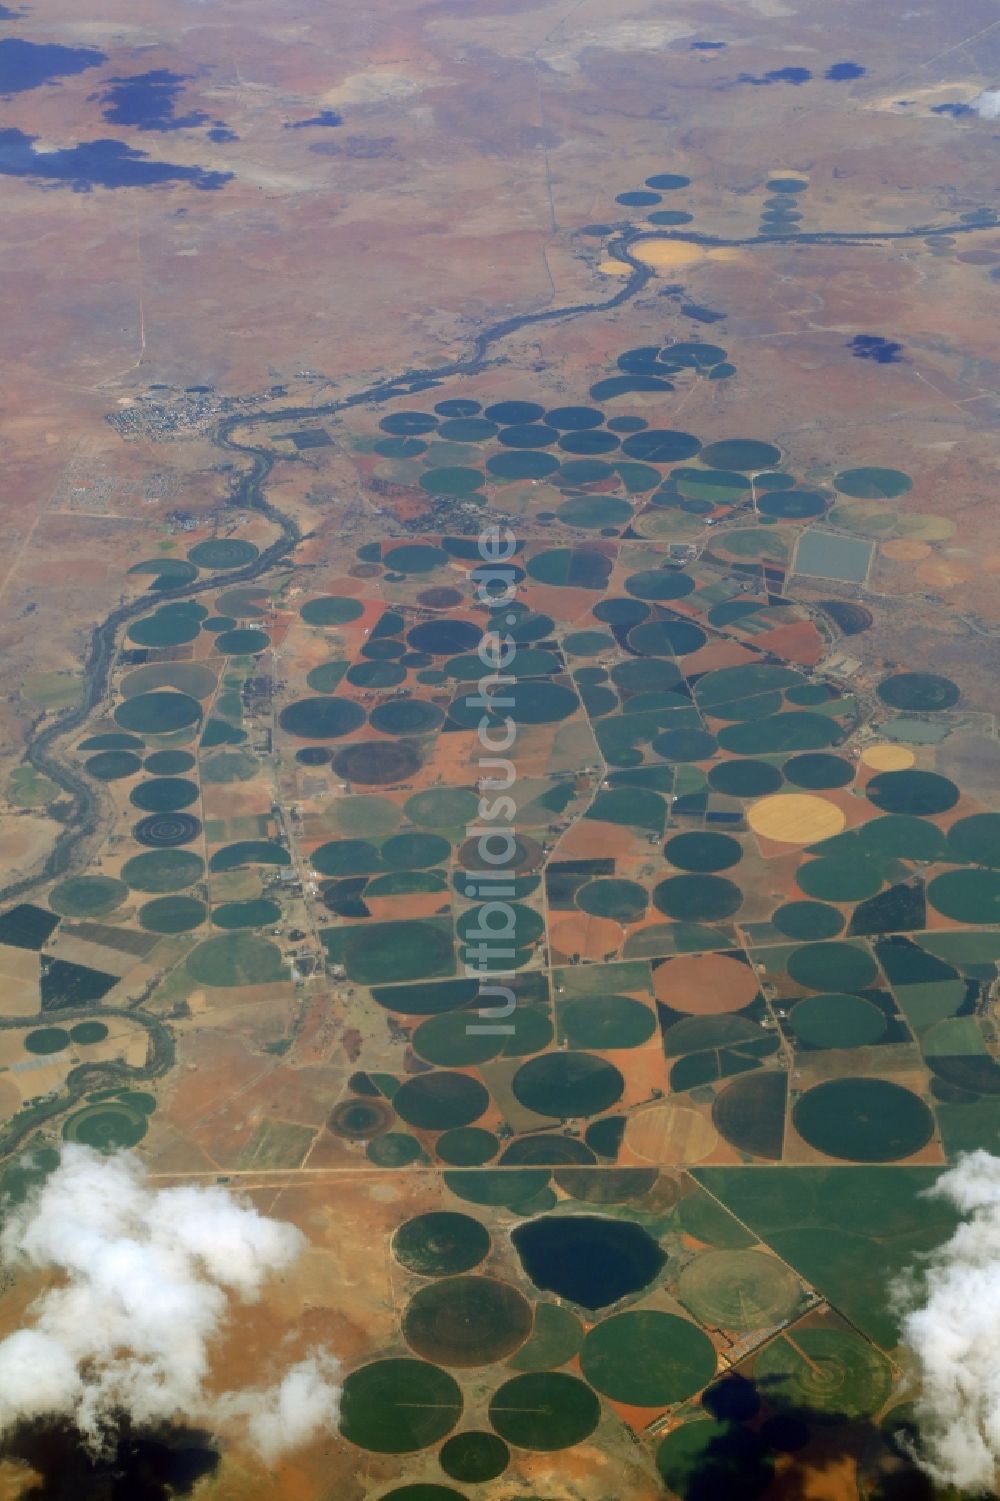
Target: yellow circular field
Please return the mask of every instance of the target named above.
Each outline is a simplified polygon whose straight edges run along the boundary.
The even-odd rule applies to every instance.
[[[718,1142],[718,1135],[710,1119],[687,1107],[666,1103],[642,1110],[630,1116],[625,1130],[625,1144],[636,1155],[649,1162],[666,1165],[692,1164],[701,1161],[713,1151]]]
[[[705,257],[705,252],[700,246],[665,238],[654,238],[640,242],[631,249],[636,260],[657,270],[678,268],[696,264]]]
[[[750,808],[747,815],[750,826],[756,834],[769,840],[797,845],[807,845],[832,836],[842,831],[846,823],[846,816],[838,806],[818,795],[803,793],[773,795],[762,798]]]
[[[915,763],[916,757],[913,751],[905,746],[887,743],[878,743],[865,748],[862,753],[861,759],[865,766],[877,771],[895,771],[908,769]]]

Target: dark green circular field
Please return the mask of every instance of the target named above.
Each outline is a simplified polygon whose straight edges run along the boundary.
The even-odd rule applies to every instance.
[[[585,1338],[580,1358],[583,1373],[592,1386],[607,1397],[631,1405],[653,1407],[685,1400],[706,1385],[715,1374],[717,1359],[710,1339],[692,1322],[668,1313],[652,1311],[628,1311],[597,1324]]]
[[[868,466],[842,471],[835,476],[833,483],[838,492],[858,499],[892,499],[897,498],[911,489],[913,480],[905,473],[896,469]]]
[[[375,707],[368,716],[371,728],[381,733],[393,735],[422,735],[438,729],[444,721],[444,712],[437,706],[424,700],[399,698],[391,699]]]
[[[735,913],[742,904],[743,895],[739,887],[725,877],[700,873],[669,877],[655,886],[652,895],[653,904],[664,915],[680,921],[709,923],[724,920]]]
[[[403,1314],[402,1327],[404,1338],[417,1355],[450,1367],[467,1367],[489,1365],[506,1358],[524,1343],[531,1331],[533,1318],[531,1305],[517,1289],[496,1279],[482,1276],[459,1276],[444,1278],[421,1288],[412,1297]]]
[[[166,896],[146,903],[139,909],[138,918],[141,927],[148,931],[160,934],[174,934],[188,932],[201,925],[205,920],[207,908],[203,902],[195,898],[180,896]]]
[[[783,778],[780,770],[769,763],[750,759],[736,759],[719,762],[708,771],[708,784],[713,790],[728,796],[746,799],[759,797],[775,792],[782,786]]]
[[[168,734],[194,724],[201,718],[201,709],[197,699],[181,692],[165,691],[153,691],[124,700],[115,711],[115,720],[124,729],[142,734]]]
[[[365,719],[364,710],[352,700],[331,696],[299,700],[288,705],[280,712],[278,721],[281,728],[300,739],[327,740],[339,738],[358,729]]]
[[[818,994],[798,1002],[792,1009],[789,1019],[790,1030],[803,1044],[822,1049],[868,1046],[878,1042],[886,1030],[887,1020],[879,1007],[859,996],[835,992]]]
[[[960,695],[958,687],[950,679],[936,674],[917,672],[902,672],[882,680],[877,689],[879,698],[891,707],[908,712],[934,712],[950,709],[957,703]]]
[[[403,1223],[393,1236],[392,1247],[396,1259],[410,1271],[425,1277],[448,1277],[469,1271],[483,1261],[489,1252],[491,1244],[489,1232],[479,1221],[460,1213],[436,1211],[423,1214]]]
[[[713,756],[717,748],[717,740],[709,732],[699,729],[690,728],[686,729],[668,729],[655,736],[652,742],[652,750],[658,755],[669,761],[685,763],[708,760]]]
[[[106,1155],[134,1147],[145,1135],[148,1128],[147,1113],[127,1100],[114,1099],[87,1106],[69,1117],[63,1125],[62,1136],[67,1141],[86,1145]]]
[[[208,699],[215,690],[218,681],[216,672],[202,663],[192,662],[167,662],[152,663],[129,672],[122,682],[121,689],[123,698],[132,698],[144,693],[165,688],[173,688],[200,700]]]
[[[787,1078],[783,1072],[758,1070],[735,1080],[726,1086],[716,1098],[712,1108],[712,1119],[722,1137],[738,1150],[771,1161],[780,1161],[783,1147]]]
[[[794,489],[782,489],[768,492],[757,499],[757,509],[760,515],[773,518],[778,521],[797,522],[814,519],[825,513],[831,498],[819,492]]]
[[[108,1035],[108,1027],[100,1021],[84,1021],[72,1027],[69,1034],[72,1042],[80,1046],[92,1045],[105,1040]]]
[[[204,860],[195,853],[180,849],[153,850],[131,858],[122,868],[122,878],[131,889],[149,893],[166,893],[182,890],[194,884],[205,874]]]
[[[771,444],[756,440],[739,438],[714,442],[701,451],[701,462],[708,467],[746,472],[754,472],[771,468],[780,462],[781,450]]]
[[[947,832],[947,846],[949,854],[956,859],[995,869],[1000,868],[1000,814],[986,813],[973,815],[957,820]],[[934,858],[938,851],[932,854],[921,858]],[[930,825],[924,825],[925,829],[935,827]]]
[[[600,1114],[618,1101],[624,1091],[625,1080],[617,1068],[603,1060],[585,1052],[560,1051],[538,1055],[519,1068],[512,1081],[513,1093],[523,1106],[542,1115],[562,1119]]]
[[[582,910],[596,916],[607,917],[623,923],[636,922],[644,915],[648,905],[648,895],[644,887],[636,882],[620,878],[601,878],[590,882],[578,890],[576,898],[577,904]]]
[[[464,1167],[479,1166],[491,1160],[500,1148],[498,1138],[490,1132],[478,1127],[466,1127],[449,1130],[439,1136],[435,1144],[435,1151],[440,1160],[447,1164]]]
[[[508,1447],[498,1436],[484,1432],[470,1431],[456,1434],[443,1445],[439,1455],[439,1461],[443,1470],[449,1477],[466,1483],[479,1484],[497,1477],[507,1468],[510,1456]]]
[[[634,628],[629,634],[628,645],[631,650],[642,655],[657,656],[686,656],[698,650],[706,643],[707,635],[700,627],[690,622],[677,620],[659,620],[646,622]]]
[[[688,1422],[670,1432],[656,1450],[656,1465],[668,1491],[682,1501],[712,1501],[723,1496],[728,1501],[755,1501],[770,1485],[774,1475],[774,1461],[761,1437],[752,1430],[731,1422],[706,1418]]]
[[[190,752],[179,750],[163,750],[147,756],[144,763],[144,768],[148,773],[158,776],[173,776],[191,770],[196,764],[196,759]]]
[[[300,616],[306,624],[322,627],[344,625],[360,618],[364,612],[364,605],[358,600],[341,596],[320,596],[305,603],[300,610]]]
[[[411,741],[359,741],[343,748],[334,755],[332,762],[334,773],[344,781],[363,786],[392,785],[407,780],[420,767],[420,753]]]
[[[119,907],[129,894],[126,880],[120,880],[105,876],[85,876],[69,877],[56,885],[49,894],[48,901],[50,908],[61,916],[73,918],[104,916]]]
[[[691,831],[671,837],[664,846],[664,857],[678,869],[692,872],[705,873],[731,868],[741,860],[743,852],[741,846],[737,840],[729,836],[709,831]]]
[[[891,1082],[877,1078],[854,1077],[830,1080],[809,1090],[799,1098],[793,1108],[793,1121],[800,1136],[815,1149],[839,1160],[869,1163],[895,1161],[908,1157],[922,1149],[934,1134],[934,1120],[927,1106],[911,1091]]]
[[[459,1072],[436,1071],[406,1080],[393,1096],[393,1105],[401,1119],[418,1129],[442,1131],[471,1124],[484,1114],[490,1103],[489,1093],[478,1080]]]
[[[537,1371],[554,1369],[566,1363],[578,1352],[583,1340],[583,1330],[579,1320],[570,1310],[559,1304],[538,1303],[535,1308],[534,1326],[530,1337],[508,1362],[511,1368],[520,1371]]]
[[[448,554],[441,548],[425,544],[413,543],[391,547],[383,556],[383,562],[388,569],[402,573],[422,574],[448,564]]]
[[[614,994],[581,998],[559,1003],[559,1024],[561,1037],[574,1049],[595,1049],[599,1050],[637,1047],[648,1041],[657,1031],[656,1018],[648,1006],[627,996]]]
[[[808,752],[792,757],[783,764],[782,771],[786,780],[794,786],[811,790],[820,790],[847,786],[854,778],[855,772],[852,763],[841,757],[824,752]]]
[[[84,768],[88,774],[98,780],[108,782],[133,777],[142,767],[142,762],[139,756],[130,751],[104,751],[91,756],[84,762]]]
[[[507,1442],[516,1447],[543,1452],[551,1452],[571,1447],[589,1436],[598,1425],[601,1410],[599,1400],[590,1387],[578,1379],[565,1373],[523,1373],[504,1383],[494,1395],[489,1406],[489,1419],[496,1432]]]
[[[927,885],[927,899],[936,911],[947,917],[969,924],[995,924],[1000,922],[1000,870],[985,869],[950,870],[937,876]]]
[[[717,734],[719,746],[724,750],[741,755],[771,754],[790,751],[815,750],[835,743],[842,738],[842,731],[835,721],[826,716],[805,710],[792,710],[749,721],[726,725]]]
[[[130,802],[139,809],[155,812],[171,812],[188,806],[197,800],[200,794],[198,784],[187,779],[167,777],[148,779],[138,784],[130,793]]]
[[[787,962],[787,970],[790,977],[803,987],[824,992],[856,992],[869,986],[875,981],[877,973],[876,965],[865,947],[847,942],[816,942],[794,950]]]
[[[23,1045],[26,1051],[36,1056],[47,1056],[61,1052],[67,1048],[71,1040],[70,1032],[55,1026],[33,1030],[25,1036]]]
[[[244,627],[221,632],[216,636],[215,649],[220,653],[227,656],[256,655],[267,649],[270,644],[270,636],[262,630],[251,627]]]
[[[195,639],[200,632],[200,620],[196,614],[175,605],[162,607],[152,614],[141,619],[130,626],[127,633],[129,641],[140,647],[171,647],[185,644]]]
[[[776,929],[788,938],[806,940],[821,940],[831,938],[842,932],[845,921],[844,916],[834,907],[816,901],[794,901],[781,906],[773,913],[771,921]]]
[[[237,932],[205,940],[189,954],[186,962],[189,974],[200,983],[210,987],[233,987],[272,983],[286,979],[287,973],[278,947],[269,941],[248,933]]]
[[[497,1056],[504,1050],[505,1036],[474,1029],[470,1024],[471,1019],[468,1013],[461,1011],[449,1011],[429,1018],[418,1026],[412,1036],[411,1043],[418,1056],[428,1062],[446,1068],[461,1068],[480,1064]]]
[[[366,1148],[366,1158],[377,1166],[389,1169],[397,1169],[410,1165],[421,1157],[422,1150],[418,1141],[408,1134],[396,1132],[388,1132],[369,1141]]]
[[[461,1389],[452,1377],[432,1364],[416,1359],[390,1359],[376,1361],[349,1374],[344,1380],[341,1407],[340,1430],[344,1438],[361,1448],[380,1453],[406,1453],[422,1449],[443,1439],[457,1423],[463,1410]]]
[[[560,548],[536,554],[527,564],[527,572],[533,578],[542,583],[563,587],[604,590],[611,573],[612,563],[603,554],[583,549]]]
[[[233,538],[217,538],[207,540],[195,545],[187,554],[188,560],[200,569],[215,570],[228,570],[247,566],[259,556],[259,550],[256,545],[246,540]]]
[[[858,854],[842,853],[805,862],[795,873],[795,881],[802,892],[823,902],[859,902],[878,893],[884,883],[881,865]]]
[[[169,848],[189,843],[199,836],[202,830],[202,825],[199,819],[185,812],[151,814],[137,822],[132,829],[132,837],[137,843],[152,848]]]
[[[350,977],[359,984],[379,985],[418,979],[450,971],[453,959],[452,939],[448,932],[428,921],[400,920],[381,923],[373,930],[363,925],[351,929],[343,948],[343,959]]]
[[[687,574],[673,568],[664,567],[642,571],[631,575],[625,581],[625,589],[638,600],[662,603],[689,595],[695,589],[695,581]],[[599,617],[613,619],[614,623],[627,624],[627,618],[615,620],[611,615]],[[636,615],[636,620],[643,620],[645,616]],[[608,601],[604,605],[609,605],[616,602]],[[598,606],[593,613],[598,614]],[[622,605],[628,604],[623,600]]]

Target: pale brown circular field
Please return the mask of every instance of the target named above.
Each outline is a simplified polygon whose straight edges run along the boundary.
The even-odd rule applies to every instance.
[[[625,1131],[625,1144],[631,1152],[649,1162],[664,1165],[690,1164],[701,1161],[713,1151],[718,1142],[718,1135],[711,1121],[692,1108],[671,1103],[664,1103],[649,1107],[630,1116]]]
[[[747,816],[748,823],[756,834],[772,841],[798,845],[812,844],[841,832],[846,825],[846,816],[841,808],[821,796],[807,793],[780,793],[762,798],[750,807]]]
[[[723,954],[705,953],[675,957],[668,960],[654,971],[653,984],[656,997],[673,1009],[695,1015],[715,1015],[741,1010],[755,998],[760,987],[754,971],[747,965]]]
[[[894,771],[908,769],[914,765],[916,758],[915,753],[907,747],[900,745],[883,742],[866,747],[861,754],[861,759],[864,765],[876,771]]]
[[[567,958],[577,954],[584,958],[602,959],[606,954],[617,951],[622,944],[623,930],[618,923],[610,919],[582,913],[567,913],[551,919],[549,931],[552,950]]]

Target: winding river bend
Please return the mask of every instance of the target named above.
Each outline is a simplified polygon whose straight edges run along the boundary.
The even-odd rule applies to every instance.
[[[235,441],[233,434],[238,430],[332,415],[363,404],[379,404],[450,377],[476,374],[486,367],[489,350],[526,327],[611,311],[635,299],[655,273],[634,255],[635,248],[650,240],[669,240],[708,249],[798,244],[855,246],[888,244],[931,236],[964,235],[997,227],[995,219],[889,230],[799,232],[727,238],[685,230],[622,229],[607,240],[606,251],[631,269],[616,293],[606,299],[516,314],[493,323],[474,336],[468,354],[435,368],[411,369],[325,404],[264,410],[256,414],[240,413],[222,420],[212,436],[217,448],[250,460],[234,491],[233,501],[264,516],[277,527],[279,536],[248,566],[157,593],[158,603],[255,581],[291,555],[302,536],[297,523],[267,500],[265,487],[276,458],[269,448]],[[70,800],[63,827],[39,872],[0,888],[0,902],[18,899],[73,868],[79,851],[98,832],[101,808],[97,794],[75,766],[57,754],[58,741],[86,723],[96,706],[105,699],[120,627],[149,610],[149,599],[141,597],[115,608],[93,631],[83,667],[84,691],[80,704],[35,727],[26,742],[24,760],[59,786]]]

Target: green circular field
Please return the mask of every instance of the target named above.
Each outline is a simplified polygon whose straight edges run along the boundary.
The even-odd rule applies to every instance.
[[[204,861],[193,852],[180,849],[164,849],[150,851],[131,858],[122,868],[122,878],[131,889],[149,893],[167,893],[185,889],[196,883],[205,873]]]
[[[139,909],[138,918],[141,927],[148,931],[160,934],[176,934],[190,931],[204,923],[207,909],[204,902],[194,898],[182,896],[165,896],[146,903]]]
[[[1000,870],[985,869],[950,870],[937,876],[927,885],[927,898],[933,907],[944,916],[969,924],[994,924],[1000,922]]]
[[[669,862],[679,869],[701,873],[713,872],[730,868],[742,859],[742,848],[737,840],[729,836],[707,831],[692,831],[677,835],[668,840],[664,848],[664,855]]]
[[[897,469],[868,466],[844,471],[835,475],[833,483],[839,493],[858,499],[895,499],[912,489],[911,477]]]
[[[917,672],[904,672],[885,678],[878,686],[877,692],[880,699],[891,707],[909,712],[932,712],[950,709],[957,703],[960,695],[959,689],[950,679],[936,674]]]
[[[449,1487],[430,1483],[418,1483],[411,1485],[407,1485],[382,1494],[380,1501],[465,1501],[465,1496]]]
[[[842,736],[842,731],[835,721],[826,716],[806,710],[791,710],[754,720],[726,725],[717,734],[718,743],[722,749],[741,755],[771,754],[801,750],[814,750],[836,743]]]
[[[92,1045],[105,1040],[108,1035],[108,1027],[100,1021],[84,1021],[72,1027],[69,1034],[71,1041],[80,1046]]]
[[[227,656],[258,655],[270,646],[270,636],[264,631],[251,627],[242,627],[219,633],[215,640],[215,651]]]
[[[588,1333],[581,1351],[581,1368],[589,1383],[605,1396],[630,1405],[652,1407],[682,1401],[704,1387],[716,1373],[717,1356],[710,1340],[693,1322],[667,1313],[651,1311],[628,1311],[599,1323]]]
[[[780,462],[781,452],[775,445],[752,439],[738,438],[716,442],[707,446],[701,451],[700,460],[705,466],[725,470],[735,470],[745,472],[754,472],[771,468]]]
[[[196,614],[176,606],[164,606],[154,613],[139,620],[129,627],[127,634],[130,642],[137,646],[154,648],[175,646],[188,643],[198,636],[200,629],[200,620]]]
[[[147,756],[144,763],[144,769],[149,773],[156,776],[174,776],[192,769],[196,764],[196,759],[190,752],[179,750],[163,750]]]
[[[267,898],[258,898],[222,904],[214,908],[212,914],[212,925],[221,929],[229,930],[270,926],[278,922],[281,917],[281,908],[277,903]]]
[[[89,1146],[100,1152],[108,1154],[133,1147],[144,1137],[148,1128],[147,1113],[129,1101],[115,1099],[88,1106],[72,1115],[64,1123],[61,1134],[65,1140]]]
[[[797,1131],[809,1145],[831,1157],[854,1162],[889,1162],[908,1157],[922,1149],[934,1134],[934,1120],[927,1106],[911,1091],[891,1082],[875,1078],[856,1077],[830,1080],[811,1089],[800,1097],[793,1108],[793,1119]]]
[[[385,734],[398,735],[419,735],[428,733],[439,728],[444,721],[444,711],[434,704],[418,699],[393,699],[375,707],[368,716],[371,728]]]
[[[574,1049],[594,1049],[598,1050],[637,1047],[648,1041],[657,1030],[656,1018],[648,1006],[627,996],[613,994],[581,998],[559,1003],[560,1036]]]
[[[187,661],[170,662],[170,661],[151,663],[128,673],[121,684],[122,697],[128,699],[153,690],[172,688],[199,700],[205,700],[213,694],[218,682],[217,673],[202,663]]]
[[[392,1169],[398,1169],[409,1165],[421,1157],[422,1150],[418,1141],[406,1133],[388,1132],[369,1141],[366,1148],[366,1158],[377,1166]]]
[[[712,1105],[712,1120],[721,1136],[740,1151],[771,1161],[780,1161],[783,1147],[787,1090],[787,1076],[781,1071],[757,1070],[735,1080],[724,1087]]]
[[[423,1287],[412,1297],[403,1314],[402,1325],[404,1338],[417,1355],[450,1367],[488,1366],[507,1357],[524,1343],[531,1331],[533,1317],[531,1305],[516,1288],[493,1278],[478,1276],[447,1277]]]
[[[476,818],[478,807],[478,800],[475,793],[465,788],[454,788],[442,787],[415,794],[406,801],[403,810],[414,824],[431,828],[463,828]]]
[[[442,1162],[456,1166],[478,1166],[491,1160],[499,1150],[499,1141],[494,1134],[479,1127],[466,1127],[447,1131],[438,1138],[435,1144],[436,1154]]]
[[[418,1129],[442,1131],[471,1124],[485,1112],[490,1102],[488,1091],[478,1080],[457,1072],[435,1071],[409,1079],[401,1085],[393,1098],[393,1105],[401,1119]]]
[[[771,921],[776,929],[788,938],[804,940],[821,940],[831,938],[842,932],[845,920],[842,914],[834,907],[815,901],[794,901],[779,907],[772,915]]]
[[[836,788],[848,785],[854,779],[855,771],[851,762],[832,754],[820,752],[813,752],[793,756],[783,764],[782,771],[785,778],[791,785],[812,790]]]
[[[236,932],[204,940],[186,958],[188,973],[198,982],[210,987],[237,987],[279,982],[288,978],[279,947],[269,941],[246,932]]]
[[[741,1331],[763,1329],[786,1320],[793,1314],[800,1300],[801,1291],[797,1278],[781,1261],[760,1251],[740,1249],[730,1250],[721,1249],[701,1253],[682,1269],[678,1282],[678,1297],[703,1325]]]
[[[449,555],[441,548],[425,544],[402,544],[389,549],[383,556],[383,562],[387,568],[396,572],[422,574],[447,564]]]
[[[140,757],[129,751],[104,751],[91,756],[84,762],[84,768],[88,774],[98,780],[109,782],[134,776],[143,766]]]
[[[559,1304],[540,1303],[536,1305],[533,1330],[528,1340],[508,1362],[512,1369],[520,1371],[537,1371],[554,1369],[565,1364],[579,1351],[583,1341],[583,1330],[579,1320],[570,1310]]]
[[[458,1383],[445,1372],[421,1360],[401,1358],[378,1360],[351,1373],[344,1379],[339,1430],[344,1438],[361,1448],[380,1453],[406,1453],[425,1448],[443,1439],[457,1423],[463,1410],[463,1399]]]
[[[70,1033],[59,1027],[48,1027],[34,1030],[26,1035],[23,1044],[26,1051],[34,1055],[43,1056],[55,1054],[65,1050],[71,1040]]]
[[[1000,868],[1000,813],[985,813],[973,815],[957,820],[947,832],[947,846],[950,854],[961,861],[995,869]],[[935,858],[931,855],[924,858]]]
[[[695,587],[695,581],[691,576],[674,568],[663,567],[656,569],[644,570],[631,575],[625,581],[625,589],[638,600],[653,601],[660,603],[684,597],[692,593]],[[616,601],[607,601],[603,603],[605,608]],[[626,624],[627,619],[613,623]],[[635,623],[646,617],[639,615]],[[609,615],[600,618],[614,619]],[[629,603],[623,600],[622,605]]]
[[[320,596],[305,603],[300,610],[300,616],[306,624],[323,627],[343,625],[358,619],[364,614],[364,606],[359,600],[341,596]]]
[[[505,1036],[471,1028],[469,1012],[451,1011],[430,1017],[418,1026],[411,1039],[413,1050],[427,1062],[447,1068],[461,1068],[485,1062],[497,1056],[504,1050]]]
[[[636,882],[619,878],[601,878],[590,882],[578,890],[576,897],[577,905],[584,911],[596,916],[607,917],[623,923],[635,922],[644,915],[648,904],[648,895],[644,887]]]
[[[104,916],[119,907],[128,895],[128,887],[125,881],[105,876],[79,876],[69,878],[56,885],[49,894],[48,903],[52,910],[62,916],[71,918]]]
[[[420,754],[411,741],[359,741],[345,747],[334,755],[332,763],[335,774],[344,781],[364,786],[389,785],[405,781],[420,767]]]
[[[187,556],[189,561],[199,568],[214,570],[228,570],[246,566],[255,560],[259,555],[259,548],[249,541],[233,538],[217,538],[207,540],[197,544],[189,550]]]
[[[790,977],[800,985],[818,991],[856,992],[869,986],[875,981],[877,973],[876,965],[864,947],[845,942],[817,942],[794,950],[787,963],[787,970]]]
[[[595,1154],[579,1139],[554,1133],[537,1133],[514,1140],[505,1150],[500,1158],[500,1165],[564,1166],[568,1164],[579,1164],[593,1165],[597,1161]]]
[[[847,1048],[871,1045],[878,1042],[886,1030],[887,1019],[878,1006],[860,997],[845,993],[823,993],[802,1000],[793,1007],[789,1020],[790,1029],[800,1041],[816,1048]]]
[[[738,886],[724,877],[701,873],[669,877],[656,885],[652,894],[653,905],[665,915],[679,921],[709,923],[723,920],[735,913],[742,904],[743,895]]]
[[[753,1379],[782,1407],[832,1414],[847,1420],[874,1416],[884,1405],[892,1389],[893,1377],[887,1361],[873,1345],[847,1329],[797,1328],[793,1339],[784,1335],[763,1349],[754,1362]]]
[[[774,1475],[774,1462],[762,1438],[752,1430],[734,1423],[706,1418],[688,1422],[670,1432],[656,1450],[656,1464],[667,1490],[682,1501],[711,1501],[724,1497],[729,1501],[755,1501],[770,1485]]]
[[[551,1452],[571,1447],[589,1436],[598,1425],[601,1410],[599,1400],[590,1387],[575,1377],[559,1372],[520,1374],[502,1385],[492,1398],[489,1407],[489,1419],[496,1432],[507,1442],[516,1447],[543,1452]]]
[[[201,707],[196,699],[184,693],[171,691],[155,691],[138,695],[122,702],[115,711],[114,720],[124,729],[142,734],[166,734],[194,725],[201,717]]]
[[[822,515],[828,507],[831,498],[819,492],[794,489],[773,490],[758,498],[757,509],[760,515],[773,518],[778,521],[797,522],[814,519]]]
[[[202,830],[201,821],[194,816],[184,812],[150,814],[138,821],[132,828],[132,837],[137,843],[152,848],[165,849],[189,843],[199,836]]]
[[[327,740],[339,738],[358,729],[365,719],[364,710],[354,701],[333,696],[301,699],[286,706],[279,715],[278,721],[281,728],[300,739]]]
[[[755,798],[775,792],[782,786],[783,778],[780,770],[769,763],[750,759],[735,759],[720,762],[708,771],[708,783],[712,790],[730,796],[743,799]]]
[[[795,874],[796,884],[805,895],[826,902],[859,902],[878,893],[883,885],[882,867],[873,861],[863,858],[863,851],[856,854],[845,853],[811,860],[799,867]]]
[[[456,1434],[443,1445],[439,1455],[439,1461],[443,1470],[449,1477],[466,1483],[477,1484],[496,1478],[507,1468],[510,1456],[507,1446],[498,1436],[484,1432],[469,1431]]]
[[[134,787],[130,795],[131,804],[145,811],[168,812],[186,807],[196,801],[200,795],[198,784],[185,778],[163,777],[145,780]]]
[[[625,1080],[616,1067],[586,1052],[558,1051],[539,1055],[521,1066],[513,1077],[512,1091],[523,1106],[542,1115],[562,1119],[600,1114],[618,1101],[624,1091]]]
[[[423,1214],[403,1223],[393,1236],[392,1247],[396,1259],[410,1271],[425,1277],[451,1276],[468,1271],[482,1262],[489,1252],[491,1244],[489,1232],[479,1221],[460,1213],[436,1211]]]

